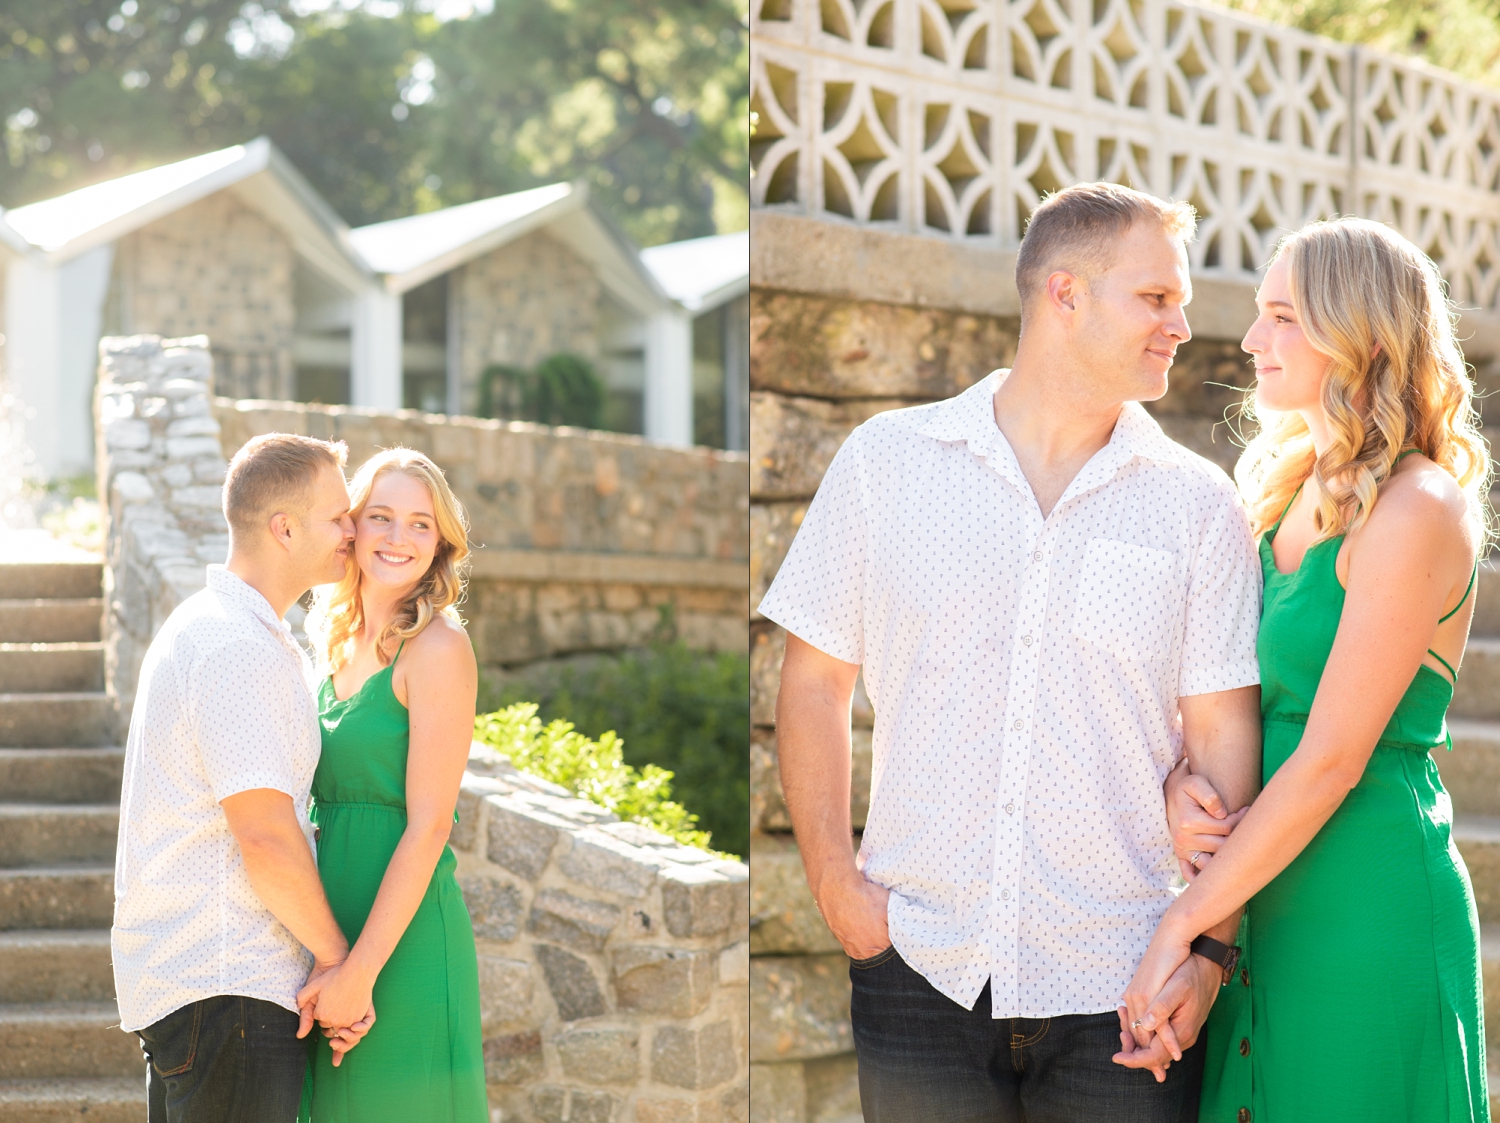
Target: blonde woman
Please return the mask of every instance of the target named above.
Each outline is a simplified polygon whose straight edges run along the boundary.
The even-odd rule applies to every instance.
[[[1451,839],[1451,805],[1429,752],[1447,743],[1445,720],[1473,611],[1477,559],[1485,538],[1481,502],[1490,469],[1438,272],[1416,247],[1383,224],[1347,219],[1313,225],[1282,240],[1257,296],[1258,316],[1242,345],[1254,358],[1262,433],[1246,451],[1236,471],[1259,539],[1265,590],[1257,653],[1262,677],[1263,789],[1243,817],[1214,818],[1195,805],[1217,803],[1201,777],[1172,777],[1168,803],[1192,881],[1163,918],[1124,999],[1138,1046],[1146,1047],[1163,1014],[1150,1005],[1195,938],[1248,903],[1241,960],[1211,1014],[1202,1113],[1204,1123],[1488,1120],[1477,915],[1467,871]]]
[[[320,1037],[312,1066],[311,1123],[488,1123],[482,1055],[476,953],[470,920],[454,875],[455,858],[447,843],[472,734],[477,681],[474,653],[454,607],[463,592],[461,569],[468,555],[465,517],[440,470],[422,453],[395,448],[375,455],[358,469],[349,489],[355,532],[351,563],[341,583],[320,590],[308,625],[330,672],[318,691],[323,750],[312,786],[320,872],[334,915],[353,946],[345,963],[305,987],[297,1001],[330,1035],[357,1022],[373,1001],[376,1020],[358,1050],[339,1055]]]

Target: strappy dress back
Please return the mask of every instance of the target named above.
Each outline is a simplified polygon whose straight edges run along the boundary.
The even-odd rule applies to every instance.
[[[1371,1123],[1457,1123],[1488,1119],[1477,915],[1468,874],[1452,840],[1452,807],[1430,752],[1448,742],[1445,715],[1453,694],[1453,679],[1423,664],[1413,678],[1377,742],[1362,779],[1302,853],[1249,903],[1240,938],[1246,950],[1239,978],[1223,990],[1209,1018],[1202,1123],[1325,1123],[1334,1119]],[[1264,589],[1258,651],[1262,679],[1263,781],[1267,782],[1300,745],[1340,622],[1346,596],[1335,567],[1343,535],[1310,545],[1296,571],[1279,572],[1271,549],[1280,521],[1260,542]],[[1340,682],[1329,689],[1359,691],[1359,682]]]

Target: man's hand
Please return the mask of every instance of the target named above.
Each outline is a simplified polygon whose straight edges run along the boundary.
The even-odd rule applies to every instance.
[[[1184,879],[1193,881],[1248,811],[1248,805],[1231,814],[1220,795],[1206,777],[1190,773],[1186,758],[1169,775],[1164,786],[1167,817],[1173,849]]]
[[[297,996],[300,1018],[297,1038],[303,1038],[309,1033],[315,1020],[322,1024],[333,1051],[332,1065],[338,1067],[344,1054],[356,1046],[376,1020],[375,1010],[366,987],[364,1011],[342,1023],[335,1021],[325,1015],[340,1013],[351,1000],[343,991],[359,984],[350,971],[347,978],[340,981],[340,963],[317,964]],[[352,1001],[357,1005],[358,1000],[356,996]]]
[[[856,872],[857,880],[825,878],[817,904],[827,925],[852,960],[873,958],[891,946],[887,921],[889,890],[864,878]]]
[[[1218,966],[1197,955],[1191,956],[1171,977],[1161,992],[1151,1004],[1143,1021],[1159,1027],[1147,1047],[1139,1046],[1130,1026],[1130,1016],[1125,1005],[1118,1008],[1121,1024],[1121,1050],[1112,1059],[1125,1067],[1149,1069],[1159,1082],[1164,1081],[1167,1068],[1195,1043],[1221,986],[1222,972]]]

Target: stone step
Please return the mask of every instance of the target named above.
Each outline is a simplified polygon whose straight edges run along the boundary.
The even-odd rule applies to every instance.
[[[146,1117],[146,1086],[143,1071],[131,1077],[80,1077],[19,1081],[0,1081],[0,1123],[78,1123],[86,1118],[86,1123],[138,1123]]]
[[[1448,722],[1454,745],[1452,753],[1438,747],[1432,753],[1444,785],[1452,797],[1456,815],[1500,816],[1500,723],[1475,721],[1453,718]]]
[[[37,803],[109,803],[118,805],[122,782],[124,749],[112,747],[96,748],[0,748],[0,800]]]
[[[61,1077],[82,1077],[135,1076],[144,1084],[144,1061],[137,1037],[119,1030],[120,1017],[114,1002],[0,1006],[0,1080],[42,1080]]]
[[[8,693],[58,692],[96,692],[104,690],[103,643],[0,643],[0,691]]]
[[[103,607],[102,597],[80,599],[20,599],[0,600],[0,643],[99,642]]]
[[[1454,688],[1454,698],[1449,711],[1456,717],[1481,720],[1500,719],[1500,639],[1471,634]]]
[[[0,870],[0,930],[109,928],[113,917],[113,866],[93,865],[40,867],[27,869]]]
[[[113,709],[106,694],[92,692],[61,692],[28,694],[0,693],[0,747],[102,747],[112,744]]]
[[[110,932],[106,929],[64,930],[36,930],[0,932],[0,1004],[29,1004],[59,1002],[111,1002],[116,997],[111,963]]]
[[[1483,815],[1458,815],[1454,819],[1453,836],[1471,877],[1480,921],[1484,924],[1500,926],[1500,817]]]
[[[1488,560],[1480,563],[1478,586],[1479,593],[1470,627],[1471,637],[1500,637],[1500,561]]]
[[[52,803],[0,803],[0,868],[11,869],[77,863],[108,863],[113,861],[119,824],[119,807],[117,803],[86,804]]]
[[[0,599],[79,599],[96,598],[101,595],[102,579],[102,565],[97,562],[66,562],[36,563],[0,563]]]

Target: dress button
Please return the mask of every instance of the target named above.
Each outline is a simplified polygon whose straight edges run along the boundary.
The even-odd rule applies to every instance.
[[[1032,637],[1028,635],[1022,638],[1023,645],[1030,646],[1032,642]]]
[[[1016,730],[1021,730],[1024,726],[1024,721],[1019,719],[1015,721],[1013,728]]]
[[[1251,1123],[1252,1115],[1250,1109],[1246,1107],[1242,1107],[1238,1110],[1236,1118],[1238,1123]]]
[[[1251,1046],[1248,1038],[1242,1038],[1239,1044],[1239,1052],[1242,1057],[1247,1057],[1251,1051]]]
[[[1003,900],[1008,900],[1010,896],[1010,893],[1008,889],[1004,889],[1001,894]]]
[[[1015,810],[1015,806],[1014,803],[1007,803],[1004,807],[1004,811],[1008,814],[1014,814]]]
[[[1240,979],[1243,985],[1247,987],[1250,985],[1250,980],[1248,970],[1247,968],[1242,968],[1240,972]]]

